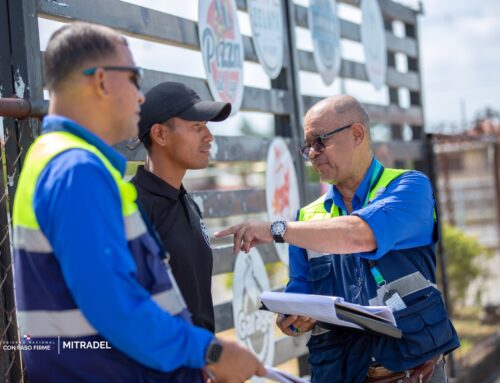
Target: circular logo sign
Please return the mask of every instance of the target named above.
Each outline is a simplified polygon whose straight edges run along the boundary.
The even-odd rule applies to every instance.
[[[239,341],[255,354],[260,361],[266,365],[272,365],[274,357],[274,315],[270,312],[259,310],[260,304],[260,296],[262,292],[270,290],[270,285],[264,264],[258,250],[252,248],[248,254],[240,252],[236,258],[233,283],[233,314],[236,332]],[[252,382],[266,381],[255,377]]]
[[[266,204],[269,220],[274,221],[279,219],[283,219],[288,221],[295,220],[297,211],[300,207],[300,200],[296,173],[292,158],[285,141],[279,137],[273,140],[269,148],[267,158],[266,181]],[[285,244],[275,243],[276,250],[281,261],[288,265],[288,246]]]
[[[383,18],[377,0],[363,0],[361,4],[362,17],[361,30],[361,39],[365,55],[365,63],[368,76],[374,87],[378,90],[385,84],[386,78],[387,58],[385,34],[385,30]]]
[[[279,74],[282,67],[284,50],[282,13],[280,0],[247,0],[247,6],[250,19],[253,41],[259,60],[266,74],[272,79],[276,78]]]
[[[203,62],[210,90],[215,100],[231,103],[233,116],[240,108],[244,91],[243,82],[243,74],[244,52],[243,43],[239,28],[236,6],[233,0],[199,0],[199,19],[198,30]]]
[[[308,12],[309,27],[311,32],[313,45],[313,54],[316,65],[325,84],[330,85],[339,73],[341,64],[340,43],[340,26],[336,11],[336,4],[335,0],[310,0],[310,5]]]

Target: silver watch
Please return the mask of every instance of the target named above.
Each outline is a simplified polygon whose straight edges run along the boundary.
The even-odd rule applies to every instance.
[[[282,220],[278,220],[273,222],[272,222],[270,226],[270,232],[273,238],[276,243],[285,243],[284,238],[283,238],[287,228],[287,224],[286,221]]]

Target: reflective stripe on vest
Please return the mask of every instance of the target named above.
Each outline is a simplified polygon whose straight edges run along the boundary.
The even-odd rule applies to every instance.
[[[38,229],[29,228],[21,226],[14,226],[14,241],[16,249],[39,253],[52,253],[53,249],[45,235]],[[138,210],[131,215],[124,218],[126,237],[129,242],[139,237],[147,232],[147,229]]]
[[[418,271],[416,272],[405,276],[389,283],[388,283],[382,288],[377,289],[377,296],[369,300],[369,304],[375,306],[381,305],[385,305],[383,299],[386,293],[393,290],[397,291],[401,298],[403,298],[418,291],[422,290],[430,286],[432,286],[437,289],[437,285],[431,282],[427,279]]]
[[[54,311],[50,310],[36,310],[18,311],[17,316],[22,334],[29,334],[33,337],[81,337],[97,335],[98,333],[85,317],[79,309]],[[173,315],[180,314],[185,308],[184,302],[180,300],[175,288],[152,295],[151,297],[161,308]]]

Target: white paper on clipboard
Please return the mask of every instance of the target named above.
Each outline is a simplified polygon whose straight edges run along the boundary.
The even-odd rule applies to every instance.
[[[310,383],[309,381],[292,375],[284,372],[272,367],[266,366],[267,373],[266,378],[276,382],[285,383]]]
[[[273,292],[263,292],[260,297],[262,302],[266,307],[270,311],[287,315],[294,315],[310,317],[322,322],[358,329],[363,328],[351,322],[340,319],[337,315],[335,305],[337,303],[351,310],[368,315],[373,315],[386,321],[391,324],[396,325],[396,322],[391,310],[386,306],[363,306],[346,302],[341,297],[291,293]]]

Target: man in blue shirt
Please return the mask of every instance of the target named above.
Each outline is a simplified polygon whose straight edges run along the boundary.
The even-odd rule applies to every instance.
[[[234,234],[234,252],[247,251],[256,244],[275,241],[289,243],[289,282],[285,291],[293,293],[305,293],[343,297],[347,301],[364,305],[389,305],[404,335],[401,340],[349,331],[343,329],[327,330],[318,326],[312,318],[279,315],[277,324],[286,335],[295,336],[313,330],[309,345],[313,382],[358,382],[378,378],[404,379],[407,375],[427,381],[431,375],[431,382],[446,382],[442,356],[459,346],[457,335],[446,314],[441,297],[436,287],[434,247],[437,237],[432,188],[428,178],[420,172],[386,169],[374,158],[370,148],[369,125],[368,114],[354,97],[342,95],[322,100],[308,111],[304,121],[305,143],[301,148],[302,155],[310,161],[322,180],[332,185],[327,194],[299,211],[297,222],[248,222],[233,226],[217,234],[219,237]]]
[[[131,184],[123,180],[127,161],[110,146],[137,135],[140,107],[145,98],[139,87],[141,69],[136,67],[125,39],[109,28],[77,22],[63,27],[54,33],[44,54],[45,85],[51,92],[49,115],[44,119],[43,133],[30,148],[24,163],[14,203],[14,253],[17,306],[21,334],[28,334],[30,345],[22,352],[30,382],[190,382],[202,382],[201,368],[222,382],[241,382],[255,374],[262,375],[266,372],[255,356],[235,343],[219,340],[209,331],[192,325],[190,314],[168,266],[168,259],[152,228],[146,225],[136,203],[137,192]]]

